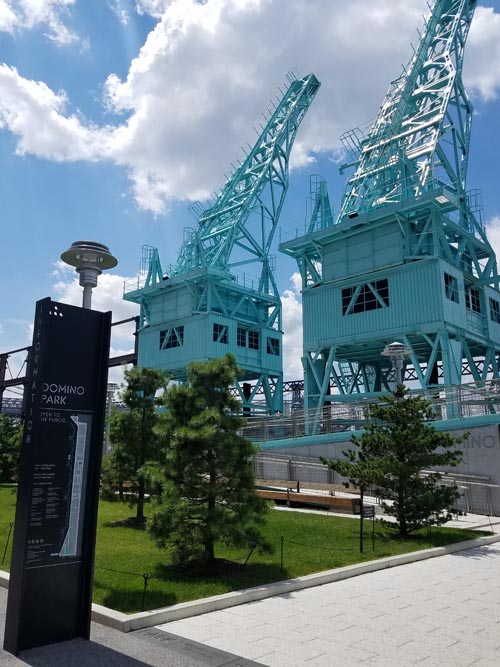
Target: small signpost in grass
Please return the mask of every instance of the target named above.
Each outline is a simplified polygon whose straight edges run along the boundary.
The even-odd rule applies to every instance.
[[[372,551],[374,551],[375,545],[375,505],[362,505],[362,519],[368,518],[372,518]]]
[[[364,553],[364,519],[372,518],[372,551],[374,551],[374,543],[375,509],[375,505],[364,505],[364,490],[362,487],[360,490],[360,553]]]

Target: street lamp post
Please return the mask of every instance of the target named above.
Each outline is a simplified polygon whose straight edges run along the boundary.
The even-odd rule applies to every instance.
[[[401,384],[403,384],[403,372],[404,360],[411,352],[403,343],[395,342],[386,346],[380,355],[390,358],[393,372],[394,370],[396,381],[396,387]]]
[[[107,388],[107,397],[106,420],[106,426],[105,437],[104,450],[106,454],[109,454],[111,448],[110,445],[110,427],[111,423],[112,403],[113,397],[115,393],[118,389],[119,385],[115,383],[108,383]]]
[[[110,253],[109,249],[106,245],[92,241],[78,241],[73,243],[69,249],[62,253],[61,258],[67,264],[74,267],[79,275],[79,283],[83,288],[83,295],[82,308],[91,309],[92,289],[97,286],[98,276],[105,270],[115,267],[118,263],[116,258]]]

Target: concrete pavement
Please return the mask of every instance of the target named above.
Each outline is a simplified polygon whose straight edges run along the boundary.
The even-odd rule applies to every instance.
[[[498,667],[500,663],[500,544],[494,544],[396,568],[367,574],[354,578],[159,626],[160,630],[197,641],[209,646],[232,652],[271,667],[322,667],[367,665],[389,667],[420,665]]]
[[[251,667],[258,667],[259,663],[244,659],[219,649],[204,645],[182,637],[173,637],[152,628],[147,630],[126,634],[92,622],[91,641],[78,639],[22,652],[18,658],[0,649],[0,667],[78,667]],[[0,587],[0,648],[3,643],[7,590]]]

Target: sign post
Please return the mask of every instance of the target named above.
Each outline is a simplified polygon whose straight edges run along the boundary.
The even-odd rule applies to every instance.
[[[363,553],[364,549],[364,489],[362,486],[360,489],[360,553]]]
[[[372,519],[372,552],[375,548],[375,507],[372,505],[363,505],[361,513],[361,519],[370,518]]]
[[[79,637],[89,638],[97,508],[105,410],[111,315],[55,302],[47,298],[36,303],[33,343],[28,364],[23,441],[22,445],[4,645],[5,650],[16,655],[22,650]]]

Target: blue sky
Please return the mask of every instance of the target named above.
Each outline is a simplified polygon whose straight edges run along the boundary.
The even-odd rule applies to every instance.
[[[374,117],[391,80],[399,74],[426,7],[426,0],[292,0],[0,0],[0,189],[3,260],[0,288],[0,351],[28,345],[35,301],[46,296],[78,304],[81,298],[75,275],[57,263],[60,255],[74,240],[91,239],[107,244],[120,261],[117,268],[102,278],[93,298],[96,309],[112,309],[116,320],[135,313],[134,306],[121,300],[123,279],[137,273],[143,243],[158,247],[165,266],[175,259],[185,226],[194,224],[187,205],[219,187],[243,144],[255,137],[252,126],[292,67],[302,75],[314,71],[323,85],[299,132],[293,154],[289,194],[281,220],[283,230],[303,221],[310,173],[325,175],[336,210],[344,181],[338,176],[339,134]],[[479,4],[468,44],[464,77],[476,110],[468,186],[482,188],[492,244],[500,249],[500,98],[500,12],[497,1]],[[290,279],[295,269],[290,259],[278,256],[278,283],[283,292],[285,335],[285,369],[288,377],[300,377],[300,299],[297,282]],[[130,334],[125,330],[112,341],[116,352],[130,348]]]

